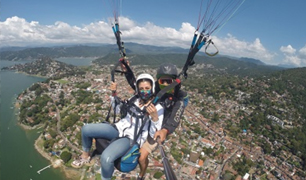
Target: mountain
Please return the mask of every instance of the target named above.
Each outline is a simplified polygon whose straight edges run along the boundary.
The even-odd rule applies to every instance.
[[[6,60],[16,61],[20,60],[39,59],[42,57],[46,57],[47,56],[51,58],[68,57],[97,57],[102,56],[108,53],[113,49],[115,49],[115,45],[111,45],[93,46],[77,45],[79,46],[71,46],[49,47],[44,47],[30,48],[24,49],[17,51],[5,51],[1,52],[0,57],[1,59]]]
[[[143,45],[135,43],[125,43],[125,46],[126,50],[130,52],[130,53],[145,54],[170,54],[172,53],[187,54],[189,50],[181,48],[177,47],[163,47],[159,46]],[[126,53],[129,54],[128,52]]]
[[[298,67],[291,64],[278,64],[279,67],[290,68],[296,68]]]
[[[104,56],[109,53],[118,52],[117,45],[107,44],[98,44],[94,45],[82,45],[66,46],[46,47],[26,48],[22,48],[18,49],[17,47],[7,48],[2,48],[1,50],[0,59],[5,60],[16,61],[21,60],[38,59],[47,56],[51,58],[68,57],[100,57]],[[175,47],[160,47],[147,45],[143,45],[134,43],[125,43],[127,55],[131,53],[146,54],[152,54],[175,53],[187,53],[188,51],[184,49]]]
[[[286,68],[274,66],[269,66],[259,63],[255,63],[248,61],[243,61],[228,57],[222,56],[218,56],[212,57],[198,54],[194,59],[195,65],[191,66],[188,71],[195,71],[199,74],[208,73],[223,73],[241,76],[257,76],[268,75],[276,71],[283,70]],[[130,53],[128,58],[132,65],[147,65],[153,68],[157,68],[161,64],[166,62],[176,64],[179,68],[183,67],[187,58],[187,54],[170,53],[166,54],[136,54]],[[117,53],[111,53],[103,57],[95,60],[92,62],[101,66],[105,65],[114,64],[114,60],[119,58]]]
[[[11,51],[19,51],[25,49],[27,49],[27,47],[2,47],[4,48],[0,48],[0,52]]]
[[[14,48],[7,51],[2,51],[0,54],[0,59],[14,61],[30,59],[39,59],[46,56],[53,59],[61,57],[97,57],[96,63],[101,65],[106,64],[114,64],[114,60],[119,58],[117,45],[113,44],[89,44],[85,45],[62,46],[52,47],[44,47],[30,48],[18,50]],[[186,49],[175,47],[163,47],[144,45],[133,43],[125,43],[126,53],[130,61],[135,65],[148,65],[153,68],[158,66],[162,63],[167,62],[175,64],[179,67],[183,67],[187,58],[188,50]],[[195,57],[196,65],[201,64],[207,64],[211,67],[217,68],[220,72],[224,72],[235,75],[246,76],[264,75],[279,70],[285,69],[286,68],[275,66],[268,66],[259,60],[248,58],[236,58],[219,55],[212,57],[206,55],[202,52],[199,52]],[[210,68],[206,68],[205,71],[210,71]]]
[[[237,59],[245,62],[249,62],[260,65],[266,65],[266,64],[259,60],[251,58],[244,57],[240,57],[242,58]]]
[[[221,56],[210,57],[204,56],[196,56],[195,61],[195,62],[209,64],[213,65],[213,67],[221,70],[225,72],[233,75],[246,76],[259,76],[271,74],[273,72],[286,69],[281,67],[275,66],[266,65],[258,60],[248,59],[239,59]]]

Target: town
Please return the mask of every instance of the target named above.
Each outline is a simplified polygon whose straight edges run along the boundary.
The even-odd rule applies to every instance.
[[[220,92],[218,98],[198,88],[193,88],[186,80],[186,85],[182,82],[182,88],[188,92],[189,98],[189,103],[183,115],[179,128],[171,135],[167,139],[164,146],[173,169],[178,179],[284,179],[305,179],[305,173],[300,165],[302,160],[297,156],[282,147],[284,143],[276,140],[272,141],[263,133],[259,136],[247,128],[241,129],[238,125],[255,111],[257,107],[244,103],[251,95],[248,91],[233,90],[230,98],[226,92]],[[30,126],[43,126],[43,131],[38,146],[54,160],[61,159],[65,168],[74,169],[86,169],[80,172],[79,178],[94,179],[100,176],[99,157],[94,157],[90,163],[81,167],[72,166],[71,162],[80,154],[81,146],[81,140],[80,135],[82,126],[87,123],[98,123],[104,121],[110,106],[109,97],[111,93],[109,89],[110,79],[110,71],[113,66],[102,66],[93,65],[86,73],[64,77],[57,79],[49,79],[44,82],[34,84],[18,96],[17,101],[20,107],[20,123]],[[161,157],[157,149],[149,159],[149,167],[147,171],[146,179],[165,179]],[[264,118],[272,121],[271,126],[267,127],[268,130],[275,126],[282,129],[286,128],[290,129],[294,125],[290,118],[282,119],[271,114],[267,114]],[[129,98],[133,93],[123,76],[116,74],[116,81],[119,85],[117,94],[121,98]],[[115,171],[116,179],[135,179],[140,169],[136,169],[128,174]],[[156,70],[143,66],[133,66],[134,73],[146,72],[154,75]],[[278,102],[286,100],[286,94],[274,93],[265,95]],[[202,79],[203,75],[194,73],[200,68],[211,68],[211,64],[204,67],[199,65],[191,69],[190,75]],[[251,87],[255,87],[252,79],[244,78],[244,83]],[[280,113],[285,113],[285,108],[275,107]],[[262,81],[261,86],[269,86]]]

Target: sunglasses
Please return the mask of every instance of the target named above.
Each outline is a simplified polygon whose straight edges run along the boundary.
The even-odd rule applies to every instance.
[[[171,84],[173,81],[173,79],[169,78],[160,78],[158,81],[159,84],[166,84],[164,83],[168,84]]]

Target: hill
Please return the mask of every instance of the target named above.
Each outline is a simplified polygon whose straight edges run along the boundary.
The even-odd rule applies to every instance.
[[[44,56],[47,56],[51,58],[68,57],[100,57],[104,56],[109,53],[118,52],[118,49],[116,45],[108,44],[98,45],[79,45],[69,46],[47,47],[25,48],[10,47],[12,48],[2,48],[1,50],[0,59],[14,61],[32,59],[38,59]],[[145,45],[138,44],[132,43],[126,43],[126,50],[127,54],[133,53],[144,54],[151,54],[174,53],[187,53],[188,51],[181,48],[171,47],[161,47]]]
[[[38,60],[34,61],[30,63],[22,64],[17,64],[9,67],[5,67],[0,70],[11,70],[21,72],[23,72],[30,75],[36,75],[51,78],[60,78],[65,76],[69,76],[77,74],[81,74],[85,73],[79,68],[78,67],[57,61],[53,60],[49,57],[45,57]]]
[[[243,57],[238,59],[239,60],[252,63],[260,65],[265,65],[265,63],[264,63],[259,60],[250,58]]]
[[[287,93],[293,94],[292,99],[291,97],[292,104],[294,104],[296,109],[302,114],[303,114],[302,118],[306,119],[305,106],[306,108],[306,78],[305,80],[306,72],[306,68],[295,68],[293,69],[289,69],[276,72],[269,76],[271,89],[281,95]]]
[[[110,45],[100,46],[89,46],[82,45],[78,46],[74,46],[52,47],[44,47],[30,48],[19,50],[15,50],[5,51],[1,52],[0,57],[3,60],[17,61],[20,60],[28,60],[39,59],[43,57],[47,56],[51,58],[68,57],[97,57],[102,56],[110,52],[115,46]]]
[[[94,62],[101,65],[110,64],[114,64],[119,57],[117,46],[108,44],[97,44],[95,45],[81,45],[69,46],[47,47],[42,47],[22,49],[18,50],[16,47],[12,48],[8,51],[2,51],[0,54],[0,59],[14,61],[30,59],[39,59],[46,56],[52,58],[52,59],[62,57],[98,57]],[[195,58],[196,66],[205,64],[208,67],[198,73],[210,72],[213,66],[214,71],[221,73],[225,73],[242,76],[260,76],[269,74],[276,71],[286,69],[278,66],[268,66],[259,60],[248,58],[236,58],[219,55],[212,57],[208,56],[201,52],[199,52]],[[133,43],[127,43],[125,44],[127,56],[133,65],[147,65],[153,68],[155,68],[162,63],[167,62],[175,64],[181,68],[184,66],[187,56],[189,50],[176,47],[163,47],[144,45]]]
[[[260,76],[267,75],[280,70],[284,70],[285,68],[274,66],[268,66],[261,63],[254,63],[249,61],[239,60],[230,57],[218,56],[212,57],[204,55],[196,55],[195,60],[196,64],[191,67],[189,71],[192,71],[192,68],[201,69],[200,71],[196,70],[199,74],[207,73],[211,72],[212,73],[223,73],[241,76]],[[130,53],[128,58],[132,65],[147,65],[153,68],[157,68],[161,64],[166,62],[176,64],[181,69],[184,65],[188,54],[169,53],[159,54],[136,54]],[[118,58],[118,54],[112,53],[95,60],[92,62],[101,65],[114,64],[114,60]]]

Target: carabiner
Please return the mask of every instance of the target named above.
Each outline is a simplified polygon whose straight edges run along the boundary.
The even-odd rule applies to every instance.
[[[218,48],[217,48],[211,39],[206,43],[208,43],[205,48],[205,53],[210,56],[214,56],[218,54],[219,52]],[[208,53],[207,50],[210,44],[212,44],[216,50],[216,52],[211,54],[212,53]]]

